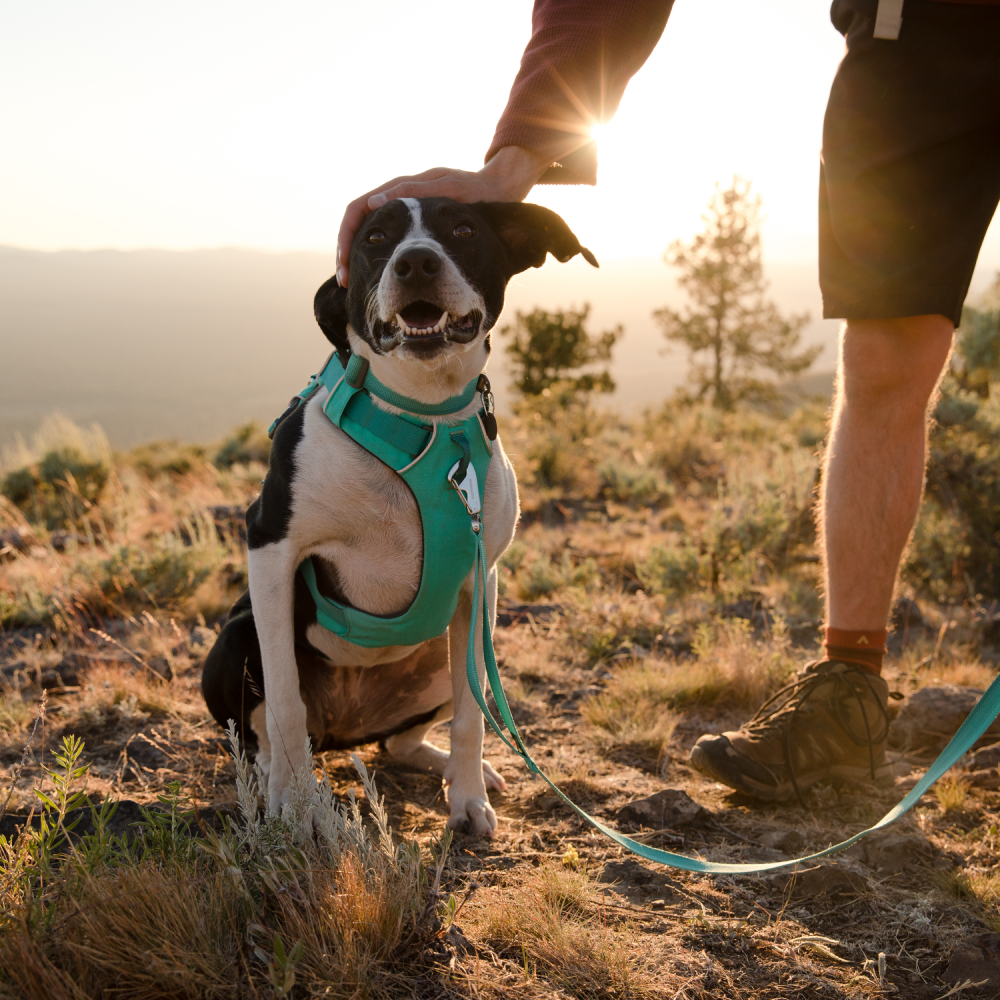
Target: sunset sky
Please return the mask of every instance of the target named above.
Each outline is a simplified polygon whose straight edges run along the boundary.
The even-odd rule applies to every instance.
[[[429,2],[189,2],[155,5],[111,0],[95,3],[44,0],[7,6],[0,38],[0,135],[0,245],[50,250],[66,248],[244,248],[332,251],[343,205],[384,179],[442,164],[475,169],[480,165],[530,33],[531,0]],[[507,296],[511,309],[594,303],[594,325],[625,322],[628,340],[616,359],[625,403],[655,401],[683,376],[683,365],[664,364],[663,344],[650,312],[677,292],[660,255],[671,240],[693,236],[716,181],[747,177],[764,199],[764,260],[780,307],[813,313],[807,339],[825,346],[817,368],[833,367],[836,323],[821,323],[816,267],[816,184],[825,98],[844,46],[823,2],[788,0],[678,0],[662,42],[626,92],[617,118],[602,130],[598,187],[537,187],[531,198],[559,211],[605,266],[597,273],[580,262],[518,276]],[[972,287],[975,295],[1000,267],[1000,229],[993,225]]]
[[[155,5],[110,0],[95,4],[51,0],[7,6],[0,41],[0,123],[5,151],[0,161],[0,244],[37,248],[249,246],[264,249],[331,249],[343,203],[383,179],[443,163],[475,169],[480,164],[530,32],[530,0],[435,2],[189,2]],[[662,43],[628,90],[617,118],[603,134],[598,189],[538,189],[533,197],[563,212],[600,258],[658,255],[670,239],[694,232],[714,182],[739,174],[751,179],[765,198],[768,259],[795,262],[814,257],[817,162],[825,97],[843,47],[824,3],[795,0],[678,0]],[[985,257],[1000,263],[1000,242],[992,232]]]

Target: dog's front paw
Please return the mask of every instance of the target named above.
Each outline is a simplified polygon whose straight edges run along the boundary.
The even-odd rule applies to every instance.
[[[452,829],[459,830],[480,837],[492,837],[497,827],[497,817],[485,793],[464,796],[457,794],[453,787],[449,793],[450,814],[446,825]]]

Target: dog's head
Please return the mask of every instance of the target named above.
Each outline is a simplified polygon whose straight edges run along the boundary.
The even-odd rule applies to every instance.
[[[465,205],[446,198],[404,199],[391,201],[367,217],[351,248],[349,288],[341,289],[332,277],[317,291],[314,306],[317,322],[344,359],[350,352],[347,326],[376,353],[430,360],[446,352],[467,349],[481,337],[488,351],[488,334],[502,311],[506,284],[514,274],[543,264],[548,252],[563,263],[579,253],[596,268],[597,262],[557,214],[541,206],[519,203],[487,202]]]

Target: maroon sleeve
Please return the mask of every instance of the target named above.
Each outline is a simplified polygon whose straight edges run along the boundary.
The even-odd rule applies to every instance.
[[[552,157],[553,165],[541,179],[541,183],[596,184],[597,152],[589,131],[592,124],[611,120],[629,81],[644,63],[661,37],[674,0],[535,0],[532,18],[532,36],[524,53],[505,108],[486,157],[487,161],[503,146],[520,146]]]

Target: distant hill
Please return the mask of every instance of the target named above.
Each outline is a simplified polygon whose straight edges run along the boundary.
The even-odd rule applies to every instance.
[[[157,250],[41,253],[0,248],[0,442],[34,429],[45,415],[58,409],[79,422],[100,421],[117,447],[165,436],[208,441],[249,417],[264,420],[281,409],[323,359],[326,341],[312,319],[311,306],[314,290],[334,271],[332,256],[298,253],[277,255],[226,249],[177,253]]]
[[[158,250],[40,252],[0,247],[0,446],[11,441],[16,433],[29,434],[55,409],[82,423],[100,422],[117,448],[156,438],[211,441],[246,419],[269,423],[324,359],[329,348],[312,317],[312,294],[334,269],[333,255],[301,252],[281,254],[235,249],[176,252]],[[611,260],[596,271],[578,259],[564,266],[553,262],[515,277],[508,289],[504,324],[516,309],[555,308],[591,302],[593,331],[624,323],[626,334],[616,351],[613,373],[620,388],[608,401],[628,411],[657,403],[684,381],[686,365],[682,351],[668,353],[650,314],[658,305],[680,303],[668,268],[657,259]],[[812,266],[770,267],[774,296],[784,310],[820,312]],[[835,322],[813,322],[805,338],[829,348],[818,363],[832,363]],[[501,348],[496,350],[489,369],[502,412],[507,381]]]

